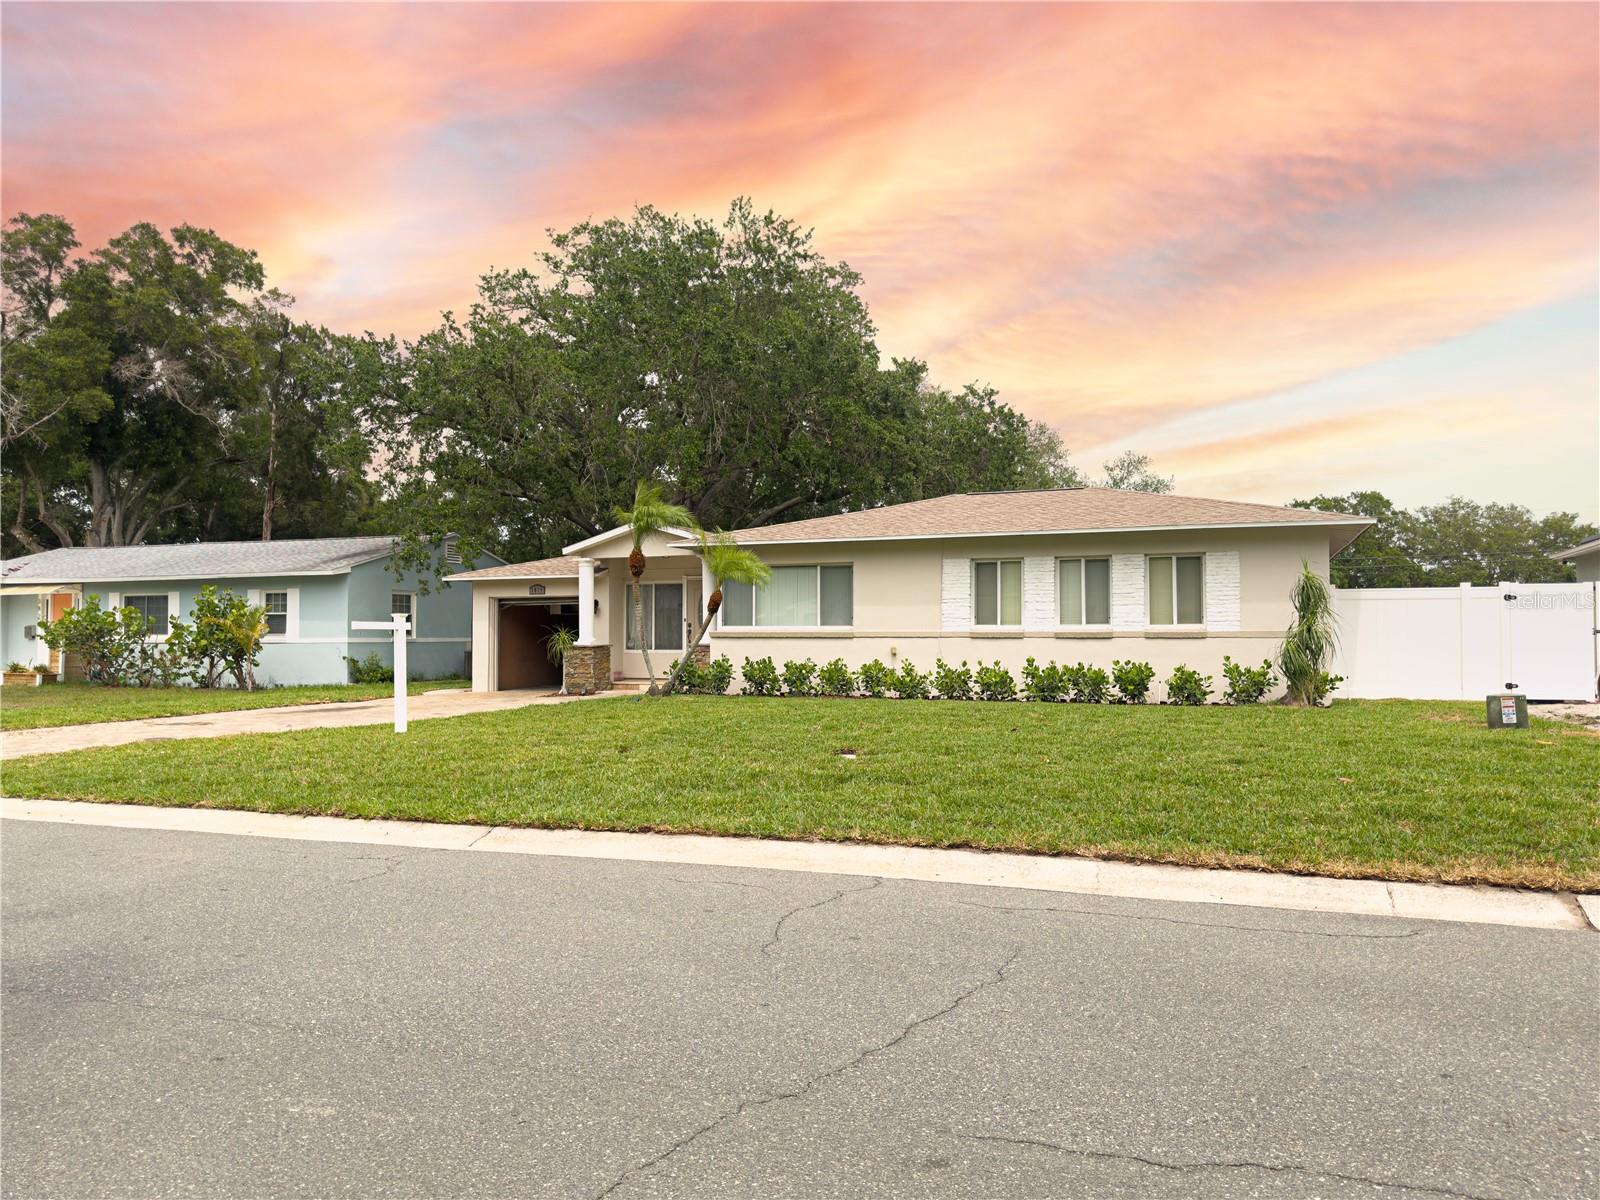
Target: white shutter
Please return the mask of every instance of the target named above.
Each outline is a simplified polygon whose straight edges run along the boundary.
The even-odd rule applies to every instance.
[[[1145,556],[1141,554],[1119,554],[1111,556],[1111,622],[1114,630],[1142,631],[1147,625],[1146,604]]]
[[[1238,551],[1212,551],[1205,555],[1204,614],[1207,630],[1236,631],[1241,630],[1240,556]]]
[[[942,626],[945,631],[966,631],[972,627],[972,573],[971,560],[964,558],[945,558],[943,562],[942,590],[941,599]]]
[[[1055,558],[1047,556],[1028,556],[1023,560],[1023,626],[1025,630],[1048,631],[1055,629],[1059,623],[1055,591]]]

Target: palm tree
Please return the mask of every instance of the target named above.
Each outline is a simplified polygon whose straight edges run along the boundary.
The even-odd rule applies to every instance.
[[[644,657],[647,675],[650,679],[649,692],[654,695],[657,690],[643,622],[643,595],[640,580],[646,565],[646,557],[641,546],[648,536],[672,527],[695,528],[696,522],[687,508],[666,501],[658,484],[642,479],[637,485],[632,509],[615,509],[618,522],[629,528],[633,537],[633,547],[628,558],[629,569],[633,580],[634,625]]]
[[[697,534],[698,550],[708,572],[715,581],[715,587],[706,600],[706,612],[697,634],[663,687],[663,695],[672,693],[694,650],[704,639],[712,619],[719,610],[723,599],[722,587],[725,582],[736,582],[754,587],[764,585],[771,578],[771,569],[753,552],[737,545],[729,534],[721,531],[709,536],[703,530]]]
[[[1318,704],[1323,679],[1337,641],[1332,594],[1326,581],[1303,561],[1303,570],[1290,591],[1296,615],[1280,648],[1278,658],[1288,687],[1283,701],[1289,705],[1308,706]]]

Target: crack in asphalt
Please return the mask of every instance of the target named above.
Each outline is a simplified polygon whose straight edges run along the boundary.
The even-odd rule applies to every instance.
[[[751,883],[709,878],[699,878],[672,876],[665,877],[673,881],[691,885],[698,885],[705,884],[764,891],[770,893],[774,890],[766,886]]]
[[[941,1008],[913,1020],[891,1038],[867,1049],[843,1063],[809,1077],[791,1089],[743,1101],[714,1120],[689,1132],[646,1161],[626,1170],[595,1196],[593,1200],[604,1200],[633,1178],[652,1169],[703,1137],[738,1119],[748,1112],[772,1104],[805,1096],[827,1081],[834,1079],[903,1043],[919,1029],[948,1015],[984,990],[1002,983],[1022,951],[1018,948],[991,974],[965,990]]]
[[[1047,906],[1015,906],[991,905],[973,901],[955,901],[963,906],[983,908],[993,911],[1055,913],[1100,917],[1117,920],[1135,920],[1156,922],[1176,925],[1317,937],[1374,940],[1404,940],[1421,936],[1427,931],[1419,927],[1403,932],[1390,934],[1323,931],[1271,926],[1237,924],[1221,922],[1193,921],[1147,914],[1110,912],[1102,910]]]
[[[356,876],[345,880],[345,884],[353,884],[377,878],[391,874],[398,869],[402,861],[399,857],[364,855],[357,855],[345,861],[352,862],[379,863],[387,864],[380,869],[369,873]]]
[[[784,927],[793,918],[802,913],[825,906],[840,900],[848,895],[869,891],[881,886],[884,880],[876,877],[863,887],[846,888],[820,900],[801,905],[783,914],[775,924],[771,936],[760,948],[760,954],[768,957],[781,940]]]
[[[1413,1193],[1450,1197],[1460,1200],[1498,1200],[1484,1194],[1403,1182],[1308,1166],[1266,1163],[1252,1160],[1201,1160],[1190,1162],[1176,1162],[1152,1158],[1128,1152],[1101,1151],[1069,1146],[1040,1139],[1001,1135],[984,1135],[953,1133],[957,1137],[972,1141],[1039,1148],[1074,1156],[1102,1160],[1131,1162],[1173,1172],[1186,1173],[1214,1170],[1259,1170],[1274,1173],[1300,1174]]]

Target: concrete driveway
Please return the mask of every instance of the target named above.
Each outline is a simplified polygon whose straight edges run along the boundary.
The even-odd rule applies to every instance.
[[[184,739],[390,723],[393,719],[393,698],[377,700],[297,705],[3,732],[0,736],[0,760],[35,755],[128,744],[143,741]],[[561,696],[549,691],[474,692],[463,690],[439,690],[408,697],[408,720],[415,721],[543,704],[564,703],[604,696]]]
[[[916,881],[6,821],[3,827],[3,1194],[16,1197],[253,1196],[1575,1197],[1596,1194],[1600,1059],[1595,1020],[1600,938],[1591,933],[1114,899]]]

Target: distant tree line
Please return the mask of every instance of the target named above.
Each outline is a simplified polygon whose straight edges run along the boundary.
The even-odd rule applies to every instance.
[[[1293,507],[1360,514],[1373,518],[1377,524],[1333,559],[1330,572],[1334,586],[1356,588],[1454,586],[1462,583],[1489,586],[1502,582],[1558,582],[1574,578],[1573,569],[1547,556],[1595,535],[1598,529],[1568,511],[1537,517],[1526,507],[1513,504],[1483,503],[1455,496],[1440,504],[1403,510],[1378,491],[1360,491],[1338,496],[1320,496],[1291,502]]]
[[[1016,412],[986,386],[939,387],[913,358],[882,366],[856,272],[823,258],[796,224],[738,201],[723,222],[678,219],[645,207],[628,219],[585,223],[553,236],[537,270],[492,271],[481,280],[478,302],[413,342],[341,334],[294,318],[292,298],[268,288],[258,256],[200,228],[137,225],[85,254],[65,218],[19,214],[4,228],[0,387],[0,524],[6,557],[58,546],[335,535],[391,529],[406,534],[416,553],[440,532],[459,532],[464,553],[488,549],[514,559],[542,555],[607,526],[640,478],[653,479],[707,527],[738,527],[956,492],[1084,483],[1053,430]],[[1110,485],[1170,489],[1141,455],[1127,454],[1105,466]]]
[[[987,385],[941,386],[916,358],[882,363],[856,272],[823,257],[797,224],[739,200],[721,221],[682,218],[650,209],[553,233],[535,268],[492,271],[481,278],[477,302],[413,341],[343,334],[294,318],[292,298],[268,287],[259,257],[202,228],[137,225],[86,253],[62,216],[20,214],[5,225],[0,256],[0,549],[6,557],[57,547],[400,532],[413,565],[448,531],[468,557],[486,549],[513,560],[542,556],[607,527],[645,478],[707,528],[736,528],[960,492],[1087,484],[1163,492],[1174,485],[1137,452],[1122,453],[1092,482],[1073,464],[1056,431],[1015,411]],[[1296,503],[1366,512],[1380,522],[1335,563],[1335,580],[1449,584],[1459,579],[1564,577],[1540,552],[1578,540],[1588,528],[1567,513],[1536,520],[1524,508],[1457,501],[1404,514],[1375,492]]]

